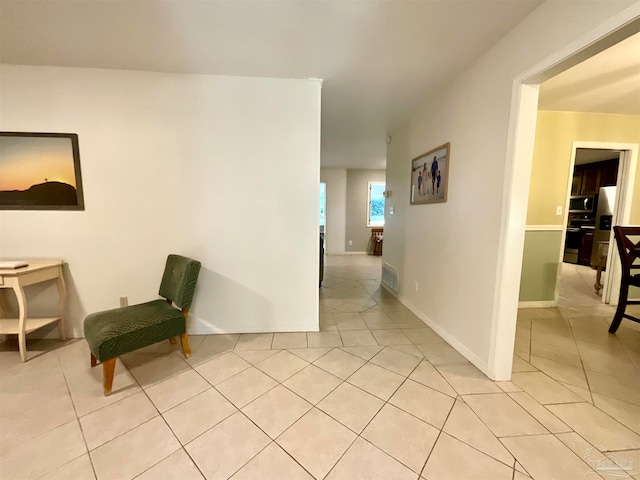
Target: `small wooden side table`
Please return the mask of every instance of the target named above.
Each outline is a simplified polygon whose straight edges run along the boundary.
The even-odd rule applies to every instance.
[[[66,290],[62,270],[63,261],[59,260],[27,260],[28,267],[13,269],[0,269],[0,289],[13,289],[17,298],[19,309],[19,318],[0,318],[0,334],[9,335],[18,335],[20,356],[24,363],[26,359],[26,334],[52,323],[57,322],[61,341],[65,340],[63,315],[66,295]],[[24,287],[56,278],[59,297],[58,316],[48,317],[28,317],[27,301],[25,296]]]

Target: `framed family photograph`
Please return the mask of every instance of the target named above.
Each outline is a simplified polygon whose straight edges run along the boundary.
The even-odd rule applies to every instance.
[[[84,210],[84,204],[77,134],[9,132],[0,132],[0,210]]]
[[[446,202],[449,170],[450,148],[450,142],[438,147],[411,160],[411,177],[410,200],[410,205]]]

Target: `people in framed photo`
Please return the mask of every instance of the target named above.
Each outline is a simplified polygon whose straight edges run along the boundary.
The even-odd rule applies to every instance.
[[[411,160],[411,176],[410,205],[447,202],[447,193],[450,150],[450,142],[438,147]]]

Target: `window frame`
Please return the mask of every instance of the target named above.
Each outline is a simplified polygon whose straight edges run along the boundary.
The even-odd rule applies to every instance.
[[[326,195],[327,189],[326,182],[320,182],[319,191],[318,202],[319,206],[318,210],[319,220],[319,226],[326,228],[326,210],[327,200]],[[321,198],[320,199],[322,192],[324,184],[324,205],[322,205]],[[324,206],[324,224],[320,222],[322,222],[322,211],[321,211]]]
[[[384,218],[384,214],[386,206],[386,197],[385,200],[385,206],[383,209],[383,219],[381,223],[379,222],[371,223],[371,194],[373,185],[382,185],[386,191],[386,181],[368,181],[367,197],[366,212],[366,224],[367,228],[384,227],[385,222]]]

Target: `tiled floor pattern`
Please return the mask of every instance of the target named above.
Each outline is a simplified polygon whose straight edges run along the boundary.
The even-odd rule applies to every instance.
[[[101,368],[90,369],[86,343],[80,339],[63,345],[44,341],[30,341],[31,360],[24,365],[10,343],[0,353],[0,479],[9,479],[255,479],[485,479],[496,480],[605,478],[606,456],[615,459],[637,479],[640,462],[640,403],[638,383],[640,329],[625,321],[616,336],[606,335],[606,312],[575,308],[524,310],[519,313],[513,382],[491,382],[398,302],[379,287],[380,258],[355,256],[327,257],[325,281],[321,293],[321,331],[316,333],[191,336],[193,356],[187,360],[168,341],[125,356],[118,363],[112,396],[102,396]],[[599,476],[592,469],[602,459]]]
[[[566,263],[562,263],[560,282],[558,283],[559,301],[559,306],[572,307],[602,306],[601,292],[597,295],[594,288],[597,272],[589,266]],[[601,281],[605,281],[602,277]]]

